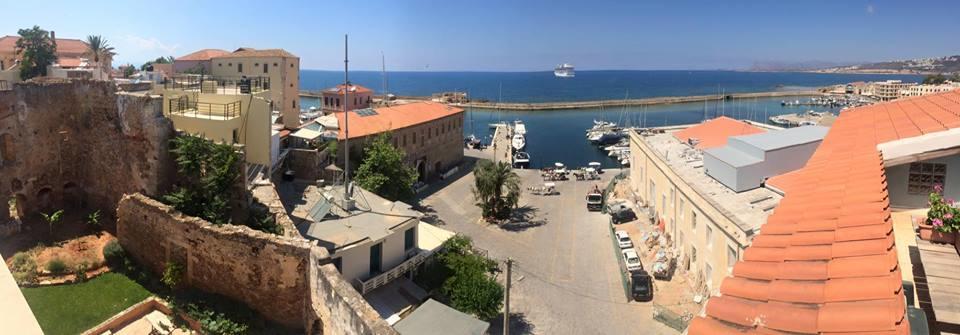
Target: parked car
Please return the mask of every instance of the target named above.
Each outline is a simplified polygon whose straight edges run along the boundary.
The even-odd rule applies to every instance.
[[[635,301],[650,301],[653,297],[653,287],[650,275],[645,271],[641,269],[641,270],[631,273],[631,294]]]
[[[633,248],[633,244],[627,232],[621,230],[617,230],[616,232],[615,230],[615,236],[617,240],[618,244],[621,249],[624,249]]]
[[[641,271],[643,270],[642,266],[641,261],[636,251],[632,248],[628,249],[622,250],[624,261],[629,272]]]
[[[608,206],[607,212],[610,214],[612,222],[615,224],[631,221],[637,218],[636,214],[635,214],[631,208],[622,203],[612,206]]]
[[[593,190],[588,193],[586,197],[587,207],[588,211],[601,211],[603,204],[603,195],[599,188],[595,186]]]

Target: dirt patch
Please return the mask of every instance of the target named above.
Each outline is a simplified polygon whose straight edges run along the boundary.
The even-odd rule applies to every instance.
[[[40,249],[36,255],[36,261],[39,269],[45,269],[47,262],[56,259],[60,259],[66,264],[68,269],[74,269],[79,265],[85,263],[91,269],[101,267],[105,262],[102,253],[103,246],[116,238],[111,234],[105,232],[98,235],[87,235],[61,242],[57,245]]]

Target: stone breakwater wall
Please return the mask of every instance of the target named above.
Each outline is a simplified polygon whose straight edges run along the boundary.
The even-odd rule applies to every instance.
[[[162,273],[167,262],[176,262],[185,267],[184,283],[195,288],[229,297],[245,304],[269,319],[287,326],[304,329],[308,334],[396,334],[353,287],[345,282],[330,262],[329,255],[326,250],[305,239],[273,235],[254,230],[244,226],[226,225],[217,226],[198,218],[185,215],[168,206],[140,194],[125,195],[118,205],[117,236],[124,249],[141,264],[155,273]]]
[[[162,114],[160,97],[116,93],[113,83],[101,81],[75,80],[26,82],[13,85],[12,90],[0,92],[0,198],[5,206],[8,199],[16,198],[16,211],[21,217],[38,212],[47,212],[59,209],[83,208],[102,209],[105,215],[110,215],[123,194],[137,192],[153,195],[162,194],[176,171],[168,154],[168,142],[175,134],[172,123]],[[0,210],[0,221],[4,221],[5,211]]]

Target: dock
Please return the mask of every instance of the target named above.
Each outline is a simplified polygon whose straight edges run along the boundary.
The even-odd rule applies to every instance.
[[[494,163],[504,162],[508,163],[512,168],[513,164],[512,146],[511,142],[512,134],[512,128],[505,124],[501,124],[496,127],[491,143],[491,145],[493,152]]]
[[[584,101],[562,102],[522,103],[471,102],[453,105],[460,107],[512,110],[546,110],[592,108],[607,107],[640,106],[662,104],[668,104],[741,99],[775,97],[802,96],[822,95],[822,91],[814,90],[806,90],[804,91],[790,91],[743,93],[720,95],[707,95],[668,97],[645,98],[641,99]]]

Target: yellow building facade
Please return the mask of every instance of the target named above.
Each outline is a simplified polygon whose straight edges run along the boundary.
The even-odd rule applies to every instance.
[[[269,78],[269,99],[273,104],[272,110],[279,111],[282,115],[284,127],[288,129],[297,129],[300,125],[299,79],[300,63],[300,58],[282,49],[263,49],[241,48],[231,53],[211,58],[211,72],[214,77],[231,78],[238,79],[244,77],[252,78],[257,77]]]

